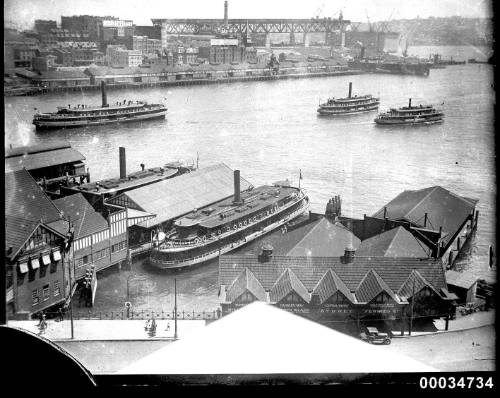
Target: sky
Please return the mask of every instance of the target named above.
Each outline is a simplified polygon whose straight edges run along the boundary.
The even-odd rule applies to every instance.
[[[359,22],[367,22],[367,13],[371,22],[391,19],[441,17],[458,15],[465,17],[491,17],[491,0],[229,0],[229,18],[309,18],[317,16],[324,17],[337,17],[340,10],[342,10],[344,19]],[[110,15],[125,19],[133,20],[136,25],[151,25],[151,18],[223,18],[224,0],[72,0],[4,0],[4,22],[7,27],[14,25],[21,30],[33,28],[35,18],[56,20],[59,25],[61,16],[80,15]]]

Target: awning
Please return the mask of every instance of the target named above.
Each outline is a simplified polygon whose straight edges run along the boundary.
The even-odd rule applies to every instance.
[[[50,260],[50,256],[48,255],[43,255],[42,257],[42,261],[43,265],[47,266],[50,265],[51,261]]]
[[[19,269],[22,274],[24,274],[28,272],[28,266],[27,262],[23,262],[19,264]]]
[[[37,258],[31,258],[30,261],[32,270],[38,269],[40,265],[39,263],[39,259]]]
[[[61,259],[61,255],[59,251],[54,251],[53,253],[53,257],[54,261],[60,261]]]

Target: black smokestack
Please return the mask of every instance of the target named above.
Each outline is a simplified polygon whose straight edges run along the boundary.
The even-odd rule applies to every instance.
[[[228,23],[228,1],[225,1],[224,4],[224,24],[227,25]]]
[[[361,48],[360,58],[363,59],[365,54],[365,48],[363,45]]]
[[[120,179],[126,179],[126,162],[125,147],[119,147],[119,151],[120,171]]]
[[[102,107],[108,107],[107,101],[106,88],[106,83],[103,81],[101,81],[101,85],[102,99]]]
[[[349,93],[348,98],[351,98],[352,90],[352,82],[349,82]]]
[[[411,108],[411,101],[412,101],[410,97],[409,102],[409,108]]]
[[[240,170],[234,170],[234,203],[237,204],[241,202],[240,191]]]

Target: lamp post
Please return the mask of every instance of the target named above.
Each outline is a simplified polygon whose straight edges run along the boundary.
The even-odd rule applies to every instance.
[[[127,287],[127,297],[126,301],[128,302],[130,301],[130,297],[129,282],[132,277],[136,276],[136,274],[132,274],[127,277],[126,285]]]

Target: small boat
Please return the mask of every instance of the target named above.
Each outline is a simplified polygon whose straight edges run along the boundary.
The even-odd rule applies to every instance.
[[[309,199],[302,189],[290,186],[289,182],[278,182],[273,185],[260,186],[255,188],[251,186],[240,193],[239,170],[235,170],[234,176],[235,186],[234,195],[202,208],[196,209],[180,218],[173,221],[173,228],[165,233],[158,233],[158,244],[150,251],[150,264],[154,267],[162,269],[181,269],[212,260],[266,234],[284,226],[305,212],[309,207]]]
[[[76,106],[58,107],[57,112],[51,113],[36,113],[34,117],[33,122],[37,130],[80,127],[146,120],[165,117],[168,108],[163,104],[151,104],[141,101],[130,101],[117,102],[116,105],[111,106],[107,103],[107,99],[105,87],[105,81],[101,82],[102,100],[102,105],[99,107],[90,107],[80,104]]]
[[[372,95],[352,96],[352,84],[350,81],[349,86],[349,94],[347,98],[330,98],[324,103],[319,105],[318,112],[321,115],[343,115],[352,114],[377,110],[379,106],[379,98],[372,97]]]
[[[405,125],[428,124],[441,123],[443,120],[444,114],[442,110],[436,109],[431,105],[424,105],[412,106],[410,97],[408,107],[392,108],[389,111],[380,113],[374,120],[376,124],[385,125]]]

